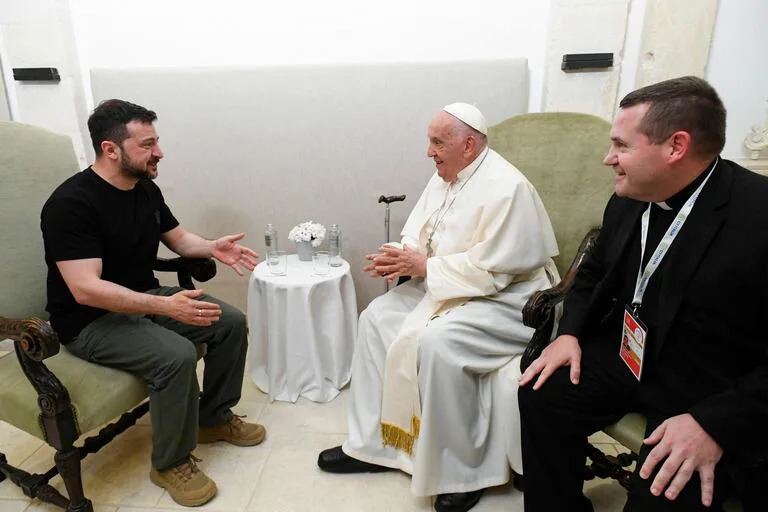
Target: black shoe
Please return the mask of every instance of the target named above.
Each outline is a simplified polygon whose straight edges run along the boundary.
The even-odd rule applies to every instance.
[[[438,512],[466,512],[475,506],[480,499],[485,489],[479,489],[481,490],[463,493],[453,493],[441,494],[437,497],[433,508]]]
[[[524,479],[523,475],[518,474],[514,472],[512,474],[512,484],[515,489],[521,492],[524,492]]]
[[[318,461],[318,466],[324,471],[334,473],[355,473],[370,472],[374,473],[379,472],[391,471],[394,469],[369,463],[353,458],[343,452],[341,446],[336,447],[324,450],[319,454]]]

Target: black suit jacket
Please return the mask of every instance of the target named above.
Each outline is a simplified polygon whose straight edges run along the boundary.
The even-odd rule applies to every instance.
[[[654,279],[660,279],[655,339],[645,357],[652,357],[658,378],[655,383],[640,383],[647,386],[661,385],[668,394],[677,398],[727,454],[750,460],[768,455],[768,179],[728,161],[720,160],[678,236],[667,254],[663,267]],[[571,334],[579,338],[583,350],[588,350],[595,327],[610,309],[623,278],[618,269],[647,204],[613,195],[606,207],[602,230],[594,249],[580,269],[573,289],[566,300],[564,314],[559,325],[559,334]],[[617,354],[619,336],[615,337]]]

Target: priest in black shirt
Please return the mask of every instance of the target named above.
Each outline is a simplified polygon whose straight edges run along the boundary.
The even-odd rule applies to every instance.
[[[54,191],[42,209],[41,222],[48,271],[47,290],[51,324],[68,350],[81,358],[141,375],[148,382],[153,438],[151,481],[167,490],[172,498],[182,505],[195,506],[209,501],[216,494],[216,485],[199,469],[191,452],[199,442],[225,441],[242,446],[260,444],[266,436],[263,426],[244,422],[230,410],[240,399],[247,343],[245,316],[237,309],[200,291],[160,286],[151,269],[161,241],[178,255],[194,258],[216,258],[242,275],[242,268],[253,270],[259,255],[238,243],[243,233],[208,241],[184,229],[174,217],[154,182],[162,155],[154,123],[157,114],[138,105],[115,99],[101,102],[87,121],[96,157],[93,165],[68,179]],[[196,345],[207,344],[202,397],[199,393],[196,371]]]
[[[707,82],[690,76],[657,83],[630,93],[622,100],[611,130],[611,146],[604,162],[614,170],[616,192],[606,207],[602,231],[590,256],[584,261],[565,305],[557,337],[520,377],[520,396],[526,512],[591,511],[591,504],[582,492],[587,436],[619,420],[626,412],[639,411],[648,417],[647,435],[630,483],[625,511],[669,511],[719,510],[727,493],[738,492],[748,507],[756,505],[754,489],[766,486],[764,462],[768,456],[768,337],[764,321],[768,299],[768,179],[718,157],[724,145],[726,112],[719,96]]]

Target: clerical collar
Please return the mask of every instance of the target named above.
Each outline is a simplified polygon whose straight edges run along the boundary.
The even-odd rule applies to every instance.
[[[458,173],[455,181],[450,185],[461,187],[474,173],[478,168],[485,158],[490,148],[486,146],[486,148],[467,166]]]
[[[712,169],[716,163],[717,158],[711,162],[707,166],[693,181],[677,193],[664,201],[656,202],[655,204],[664,210],[679,210],[698,187],[706,178],[709,173],[708,171]]]

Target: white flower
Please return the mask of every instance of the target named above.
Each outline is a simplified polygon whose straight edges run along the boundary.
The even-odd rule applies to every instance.
[[[301,242],[311,242],[312,247],[319,247],[324,239],[326,231],[325,227],[321,224],[310,221],[299,223],[291,229],[288,235],[288,239],[296,243]]]

